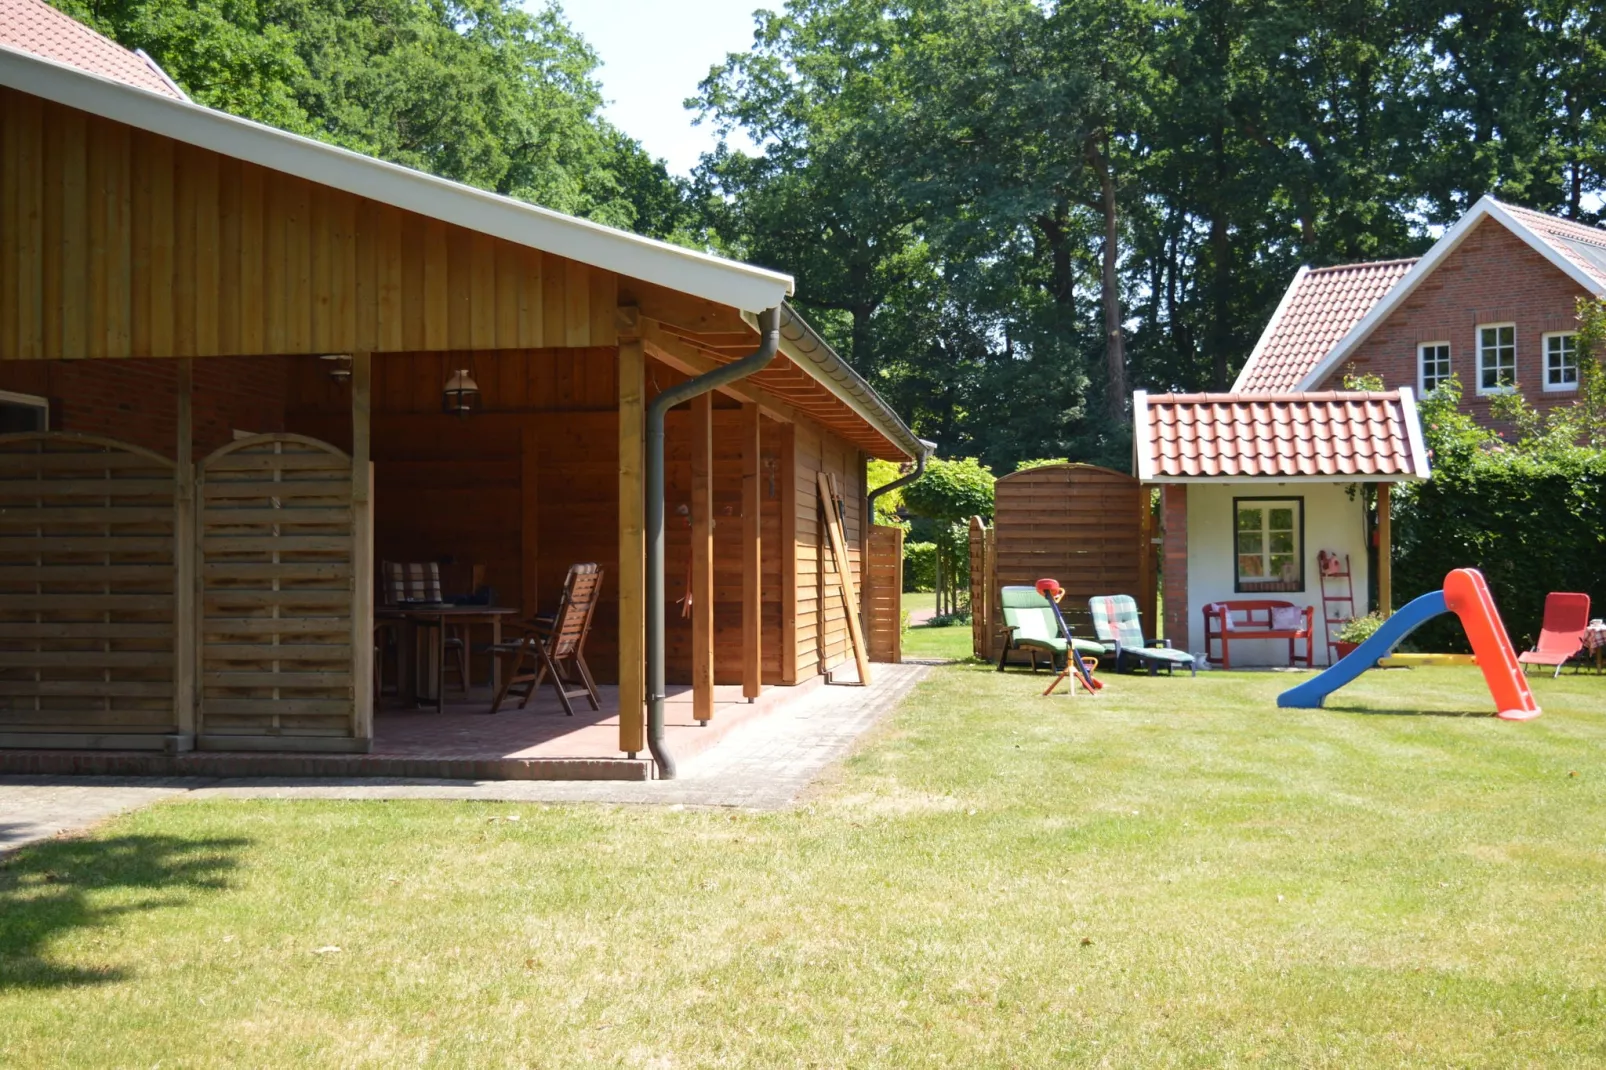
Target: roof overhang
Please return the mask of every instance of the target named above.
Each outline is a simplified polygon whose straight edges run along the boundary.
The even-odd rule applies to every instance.
[[[1447,231],[1359,322],[1300,380],[1294,389],[1301,392],[1314,390],[1334,369],[1342,366],[1372,331],[1400,306],[1485,219],[1494,219],[1564,273],[1588,293],[1599,295],[1602,291],[1601,283],[1514,217],[1501,203],[1486,194]]]
[[[794,289],[791,276],[622,231],[427,174],[64,65],[27,52],[0,45],[0,85],[172,139],[459,226],[745,311],[756,312],[781,305]]]

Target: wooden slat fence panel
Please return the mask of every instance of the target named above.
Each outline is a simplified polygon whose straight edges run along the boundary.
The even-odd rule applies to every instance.
[[[903,530],[896,527],[877,525],[870,530],[864,568],[866,617],[865,628],[870,660],[879,662],[901,663],[902,610],[901,597],[903,562]]]
[[[1138,600],[1145,634],[1154,634],[1153,600],[1148,598],[1143,558],[1151,552],[1143,519],[1150,498],[1137,479],[1120,472],[1089,465],[1069,464],[1030,468],[997,480],[994,526],[996,576],[991,590],[1008,585],[1029,585],[1044,577],[1055,577],[1067,592],[1060,606],[1074,634],[1093,637],[1087,599],[1100,595],[1129,594]],[[995,649],[996,639],[989,639],[990,649]]]
[[[161,749],[179,728],[175,707],[175,469],[172,461],[133,445],[94,436],[49,432],[0,435],[0,745]]]
[[[977,516],[971,518],[969,526],[970,602],[972,613],[973,655],[987,660],[994,656],[997,638],[994,620],[997,597],[996,588],[991,582],[993,571],[993,532],[981,517]]]
[[[342,451],[315,439],[291,434],[267,434],[241,440],[214,452],[201,463],[197,483],[200,556],[198,584],[199,746],[204,749],[261,748],[344,751],[359,749],[354,687],[367,685],[353,677],[354,550],[351,461]]]

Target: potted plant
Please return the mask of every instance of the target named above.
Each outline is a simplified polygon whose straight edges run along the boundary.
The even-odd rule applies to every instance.
[[[1339,658],[1347,657],[1351,653],[1361,644],[1377,632],[1384,622],[1384,618],[1379,614],[1374,612],[1366,615],[1349,619],[1343,622],[1334,634],[1333,643]]]

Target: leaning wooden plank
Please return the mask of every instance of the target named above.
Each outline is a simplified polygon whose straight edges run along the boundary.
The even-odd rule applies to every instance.
[[[825,511],[826,524],[831,553],[834,561],[860,684],[866,686],[871,683],[870,664],[858,614],[858,600],[854,589],[845,537],[828,473],[821,471],[817,476],[820,498]]]

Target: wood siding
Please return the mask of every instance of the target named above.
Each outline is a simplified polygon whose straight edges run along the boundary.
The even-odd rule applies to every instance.
[[[616,343],[617,275],[135,129],[10,89],[0,89],[0,359],[196,356],[597,346]]]
[[[835,475],[844,497],[841,506],[849,560],[855,584],[862,584],[861,562],[863,501],[862,467],[857,451],[845,441],[811,423],[800,422],[795,425],[794,458],[796,469],[797,635],[796,642],[798,679],[804,679],[827,672],[853,657],[845,610],[837,585],[828,583],[832,570],[817,488],[817,474],[822,471]]]
[[[864,628],[871,661],[901,663],[903,554],[903,530],[897,527],[874,525],[870,530],[867,546],[864,594],[865,615]]]

